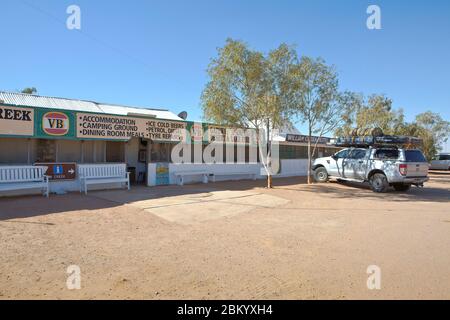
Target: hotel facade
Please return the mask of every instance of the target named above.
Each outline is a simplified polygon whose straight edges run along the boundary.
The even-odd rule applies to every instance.
[[[218,180],[228,180],[247,179],[246,172],[258,178],[264,178],[264,171],[259,161],[249,155],[258,153],[256,145],[237,135],[224,139],[229,144],[244,144],[246,158],[227,157],[224,151],[224,160],[209,164],[194,159],[181,163],[174,163],[171,156],[173,148],[182,140],[193,149],[199,144],[203,150],[211,141],[206,132],[221,130],[226,136],[227,128],[212,124],[187,121],[169,110],[138,108],[80,100],[50,97],[7,92],[0,92],[0,167],[11,166],[47,166],[51,192],[67,192],[80,190],[79,172],[82,166],[95,165],[122,164],[130,174],[131,183],[151,186],[176,184],[176,173],[203,170],[207,170],[215,174]],[[283,130],[272,140],[279,143],[279,150],[281,165],[277,176],[281,177],[306,175],[307,144],[308,138],[293,130]],[[336,152],[336,148],[330,145],[328,138],[321,138],[316,156],[326,156]],[[199,178],[194,175],[187,177],[186,182],[200,182]],[[189,133],[186,139],[175,133],[184,131]]]

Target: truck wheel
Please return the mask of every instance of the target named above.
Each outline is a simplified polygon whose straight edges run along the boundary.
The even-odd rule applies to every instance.
[[[375,173],[370,179],[370,183],[371,187],[374,192],[381,193],[386,192],[389,186],[389,184],[385,175],[381,173]]]
[[[405,184],[397,184],[393,185],[393,186],[396,191],[400,191],[404,192],[409,190],[411,187],[411,185]]]
[[[324,167],[320,167],[315,170],[314,171],[314,178],[316,182],[323,183],[328,181],[328,175],[327,171]]]

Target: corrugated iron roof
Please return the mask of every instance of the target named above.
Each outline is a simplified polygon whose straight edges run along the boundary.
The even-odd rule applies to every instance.
[[[42,96],[27,94],[0,91],[0,102],[6,104],[27,107],[34,107],[47,108],[85,112],[102,113],[106,114],[121,115],[136,114],[170,120],[183,120],[175,114],[167,110],[161,109],[141,108],[133,107],[89,101],[63,98]]]

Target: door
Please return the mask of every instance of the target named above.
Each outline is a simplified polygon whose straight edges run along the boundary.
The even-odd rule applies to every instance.
[[[364,180],[365,178],[367,158],[368,153],[369,149],[353,149],[349,156],[349,159],[346,164],[346,170],[347,178],[350,178],[360,180]]]
[[[337,177],[345,177],[345,165],[347,164],[348,158],[349,153],[351,149],[346,149],[337,153],[331,158],[328,171],[329,175]]]

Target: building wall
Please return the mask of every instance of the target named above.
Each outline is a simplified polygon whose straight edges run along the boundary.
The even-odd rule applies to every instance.
[[[281,161],[281,172],[276,177],[285,177],[302,176],[306,176],[307,174],[308,159],[285,159]]]
[[[258,176],[256,177],[260,179],[260,164],[256,163],[240,164],[233,163],[229,164],[169,164],[169,184],[176,184],[177,182],[175,175],[176,172],[194,172],[207,171],[216,174],[216,181],[240,180],[245,179],[250,179],[252,173]],[[148,179],[148,185],[152,186],[156,185],[156,163],[150,163],[148,167],[149,176]],[[187,176],[183,179],[185,184],[202,182],[202,176]],[[241,175],[226,175],[231,172],[235,172],[244,173]]]
[[[140,162],[139,159],[139,151],[141,150],[145,150],[145,146],[141,144],[140,139],[138,138],[131,138],[125,145],[125,151],[126,157],[125,162],[127,163],[128,167],[133,167],[136,169],[136,173],[135,180],[131,182],[137,182],[137,181],[139,177],[139,173],[145,173],[146,171],[146,163],[144,162]]]
[[[0,165],[28,164],[28,146],[29,142],[28,139],[10,138],[0,138]]]

